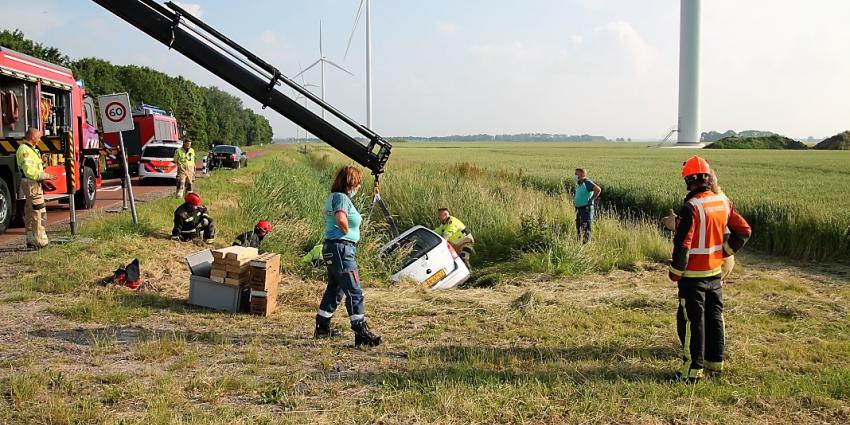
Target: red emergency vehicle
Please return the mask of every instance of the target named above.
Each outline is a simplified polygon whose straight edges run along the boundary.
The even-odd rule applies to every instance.
[[[92,208],[101,182],[100,166],[101,143],[97,133],[96,112],[92,98],[86,95],[81,83],[76,82],[71,70],[0,46],[0,234],[6,230],[15,217],[22,217],[24,196],[20,188],[21,173],[17,166],[15,153],[29,126],[43,130],[44,136],[37,146],[45,163],[45,171],[59,178],[54,182],[55,190],[45,192],[45,198],[49,200],[67,198],[72,184],[76,192],[75,203],[78,209]],[[66,162],[72,172],[67,172]]]
[[[132,114],[135,130],[122,132],[128,163],[128,169],[134,172],[138,169],[137,165],[139,161],[143,146],[152,141],[165,142],[174,142],[180,140],[179,131],[176,118],[166,110],[148,104],[139,104],[132,109]],[[106,133],[103,137],[105,146],[110,149],[119,147],[119,133]],[[111,156],[106,159],[110,169],[116,169],[120,167],[117,157]]]

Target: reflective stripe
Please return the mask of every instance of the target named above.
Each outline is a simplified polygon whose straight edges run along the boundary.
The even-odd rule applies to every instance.
[[[197,231],[197,229],[194,229],[190,230],[182,230],[181,233],[196,233]]]
[[[706,369],[713,371],[721,372],[723,369],[723,363],[721,360],[720,362],[704,361],[705,370]]]
[[[186,222],[190,222],[194,221],[194,216],[191,216],[185,219],[183,220]]]
[[[712,253],[720,251],[724,249],[724,245],[717,245],[707,248],[693,248],[688,251],[691,254],[712,254]]]
[[[690,351],[691,330],[691,326],[687,312],[686,305],[686,300],[680,297],[679,301],[684,317],[685,335],[683,341],[683,362],[681,372],[681,376],[686,377],[688,376],[692,362]]]
[[[671,266],[668,267],[669,272],[679,276],[682,276],[684,272],[675,268]]]
[[[317,313],[320,316],[324,318],[331,318],[333,317],[333,313],[329,312],[319,309]]]
[[[46,204],[42,203],[43,204],[33,204],[32,206],[33,210],[41,210],[46,208]]]
[[[711,270],[703,271],[696,271],[688,270],[684,271],[682,277],[710,277],[722,274],[722,270],[721,266]]]
[[[725,253],[730,256],[734,255],[735,253],[734,251],[728,243],[724,243],[722,246]]]
[[[349,317],[351,322],[357,322],[361,321],[365,319],[365,315],[363,314],[354,314],[356,315],[352,315]]]

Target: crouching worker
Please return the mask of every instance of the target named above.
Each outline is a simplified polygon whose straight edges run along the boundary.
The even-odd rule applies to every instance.
[[[358,267],[355,257],[356,245],[360,238],[360,226],[362,219],[351,200],[361,188],[362,174],[360,170],[351,166],[345,166],[337,173],[324,207],[324,219],[325,223],[324,242],[322,249],[322,260],[327,267],[327,286],[320,303],[316,318],[315,338],[325,338],[339,335],[339,331],[331,328],[331,318],[344,297],[346,308],[355,337],[355,346],[377,346],[382,342],[381,337],[372,333],[366,324],[364,296],[358,272]]]
[[[191,241],[201,236],[206,244],[213,244],[216,231],[214,221],[208,214],[207,208],[203,205],[200,197],[194,193],[189,193],[184,198],[184,203],[177,208],[174,213],[174,225],[172,232],[171,239],[183,241]]]
[[[474,251],[473,247],[474,239],[471,233],[463,222],[452,216],[447,208],[438,208],[438,219],[440,224],[434,231],[448,241],[459,255],[467,267],[470,268],[470,256]]]
[[[306,254],[300,259],[303,264],[314,266],[312,267],[317,267],[323,264],[322,257],[322,244],[317,244]]]
[[[272,232],[273,227],[269,221],[265,220],[260,220],[255,226],[253,230],[240,235],[234,240],[233,245],[236,246],[250,247],[260,249],[260,246],[263,240],[268,234]]]

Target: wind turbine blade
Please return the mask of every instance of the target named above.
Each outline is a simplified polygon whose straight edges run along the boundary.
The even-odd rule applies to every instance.
[[[326,59],[323,61],[331,65],[348,74],[352,76],[354,76],[354,74],[345,69],[344,68],[329,60]]]
[[[307,71],[313,67],[318,64],[323,60],[319,59],[303,70],[291,78],[296,78],[300,76]]]
[[[346,60],[355,32],[358,26],[362,11],[365,0],[361,0],[359,5],[353,26],[349,38],[345,52],[344,57],[344,61]]]
[[[323,50],[322,35],[322,22],[320,19],[320,32],[319,36],[320,52],[320,57],[323,58],[324,58]]]

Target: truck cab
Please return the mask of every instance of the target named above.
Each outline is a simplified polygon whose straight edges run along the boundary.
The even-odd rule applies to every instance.
[[[131,112],[134,124],[133,130],[123,132],[123,139],[127,157],[128,169],[132,172],[137,170],[142,151],[146,144],[153,142],[181,141],[177,120],[170,112],[156,106],[142,103],[134,106]],[[117,149],[119,144],[119,133],[105,133],[104,138],[104,143],[108,149]],[[107,165],[110,170],[119,170],[121,165],[117,157],[113,156],[107,159]]]
[[[22,214],[24,196],[20,189],[21,173],[17,166],[15,153],[18,147],[23,141],[28,128],[33,127],[42,131],[44,135],[37,145],[45,165],[45,171],[58,177],[54,184],[56,189],[45,192],[45,200],[67,199],[73,187],[76,195],[75,201],[79,208],[90,208],[94,204],[97,190],[101,183],[99,160],[100,140],[96,132],[97,125],[93,100],[86,95],[81,83],[76,82],[71,70],[0,46],[0,233],[4,232],[14,220]],[[70,176],[66,164],[72,165]]]

